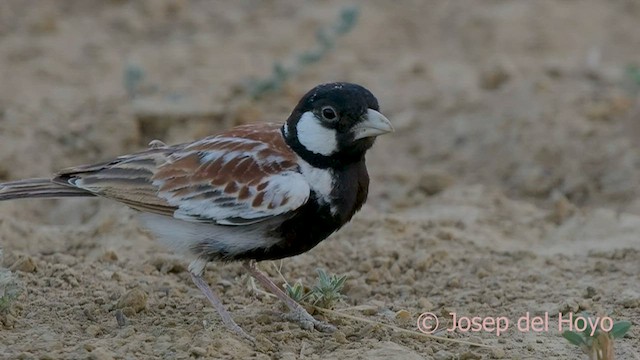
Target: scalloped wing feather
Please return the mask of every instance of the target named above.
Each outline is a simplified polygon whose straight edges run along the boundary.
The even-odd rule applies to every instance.
[[[211,222],[223,225],[246,225],[291,212],[305,203],[310,196],[310,187],[298,168],[296,156],[285,143],[278,125],[271,124],[240,126],[222,134],[191,143],[168,147],[157,147],[136,154],[120,157],[110,162],[68,169],[59,174],[53,181],[72,185],[89,191],[95,194],[122,202],[136,209],[192,222]]]

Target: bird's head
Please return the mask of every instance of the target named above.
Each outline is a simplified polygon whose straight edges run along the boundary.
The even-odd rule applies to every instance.
[[[312,165],[323,168],[340,165],[361,160],[366,152],[373,144],[377,136],[394,131],[388,119],[379,112],[379,106],[377,100],[370,91],[359,85],[348,83],[327,83],[316,87],[303,96],[283,127],[283,133],[287,142],[299,156]]]

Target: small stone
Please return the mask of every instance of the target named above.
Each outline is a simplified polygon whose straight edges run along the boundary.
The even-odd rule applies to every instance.
[[[133,307],[129,306],[122,308],[122,312],[125,316],[130,317],[134,316],[136,313],[136,312]]]
[[[554,199],[553,209],[549,216],[550,220],[559,225],[565,222],[568,218],[570,218],[575,214],[577,210],[576,206],[569,201],[564,194],[558,193],[554,193],[552,196]]]
[[[626,308],[636,308],[640,307],[640,293],[630,289],[627,289],[622,292],[622,298],[620,302],[620,304]]]
[[[370,282],[379,282],[380,280],[380,274],[378,270],[379,269],[374,269],[368,273],[367,276],[366,280]]]
[[[403,309],[398,311],[395,314],[395,319],[400,322],[407,323],[411,321],[412,319],[412,317],[410,313],[406,310]]]
[[[84,315],[86,316],[88,320],[94,322],[96,321],[96,317],[95,314],[96,310],[94,306],[90,305],[87,305],[83,310]]]
[[[344,332],[338,330],[332,334],[333,339],[337,342],[341,344],[345,344],[349,343],[349,341],[346,336]]]
[[[460,288],[461,286],[461,282],[459,278],[458,277],[454,277],[450,279],[447,284],[447,287],[454,288]]]
[[[21,257],[14,262],[10,267],[11,272],[12,271],[19,271],[27,273],[31,273],[36,272],[37,268],[35,263],[31,257],[25,256],[27,257]]]
[[[559,312],[563,314],[573,313],[577,313],[579,310],[579,303],[574,299],[568,299],[563,301],[560,305],[558,309]]]
[[[593,306],[593,304],[591,300],[587,299],[584,299],[579,301],[579,309],[582,310],[591,310]]]
[[[501,348],[493,348],[491,354],[492,358],[496,359],[500,359],[504,358],[505,354],[505,351]]]
[[[475,273],[478,278],[481,279],[485,278],[490,275],[488,271],[487,270],[483,268],[479,268]]]
[[[428,298],[422,297],[418,299],[418,303],[422,311],[432,311],[434,308],[434,304],[427,299]]]
[[[117,309],[115,312],[115,316],[117,323],[119,327],[123,327],[126,325],[127,321],[127,320],[121,309]]]
[[[86,333],[93,337],[96,337],[102,333],[102,329],[99,326],[95,325],[91,325],[86,328]]]
[[[426,171],[422,173],[418,181],[418,189],[430,196],[438,193],[451,186],[454,182],[453,177],[445,172],[432,170],[430,171]]]
[[[504,84],[510,79],[510,74],[506,70],[504,66],[498,64],[494,64],[493,66],[483,71],[481,74],[479,83],[482,88],[488,90],[495,90],[499,88]]]
[[[401,276],[402,275],[402,271],[397,263],[393,263],[391,267],[389,271],[389,272],[392,276],[396,278]]]
[[[154,266],[153,265],[148,263],[143,265],[141,271],[146,275],[150,275],[159,270]]]
[[[5,328],[10,329],[14,327],[16,322],[16,319],[12,315],[7,313],[3,316],[0,316],[0,324],[2,324]]]
[[[131,308],[134,312],[134,313],[138,313],[146,308],[147,300],[148,297],[145,291],[138,287],[136,287],[125,294],[118,302],[116,306],[118,309],[122,309],[125,314],[131,311],[127,311],[127,308]]]
[[[125,327],[127,328],[122,329],[118,336],[121,338],[128,338],[134,335],[135,333],[135,329],[132,327]]]
[[[196,356],[197,357],[203,357],[207,355],[207,352],[205,348],[195,346],[190,349],[190,353]]]
[[[113,263],[118,261],[118,257],[116,253],[112,250],[108,250],[104,252],[100,258],[101,261]]]

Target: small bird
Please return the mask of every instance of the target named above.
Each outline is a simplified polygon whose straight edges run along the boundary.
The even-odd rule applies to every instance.
[[[120,202],[140,212],[141,222],[163,242],[192,260],[188,269],[193,281],[215,308],[228,328],[242,337],[253,340],[234,320],[203,278],[205,266],[210,261],[242,261],[244,266],[255,279],[285,303],[291,311],[289,318],[300,323],[303,328],[329,332],[335,330],[333,326],[315,319],[301,306],[287,295],[256,267],[256,261],[281,259],[306,252],[347,223],[366,201],[369,183],[365,154],[372,146],[376,137],[394,131],[390,121],[379,112],[378,101],[370,91],[360,85],[339,82],[318,85],[304,95],[284,124],[265,123],[239,126],[194,142],[168,146],[155,139],[147,150],[118,157],[110,161],[65,169],[50,178],[39,178],[0,183],[0,201],[13,199],[99,196]]]

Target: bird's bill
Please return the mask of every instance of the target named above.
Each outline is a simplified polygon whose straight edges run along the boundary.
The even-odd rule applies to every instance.
[[[372,109],[368,109],[367,114],[363,116],[363,120],[355,126],[353,130],[355,135],[353,140],[358,140],[364,138],[377,136],[392,132],[394,131],[393,127],[388,119],[378,111]]]

